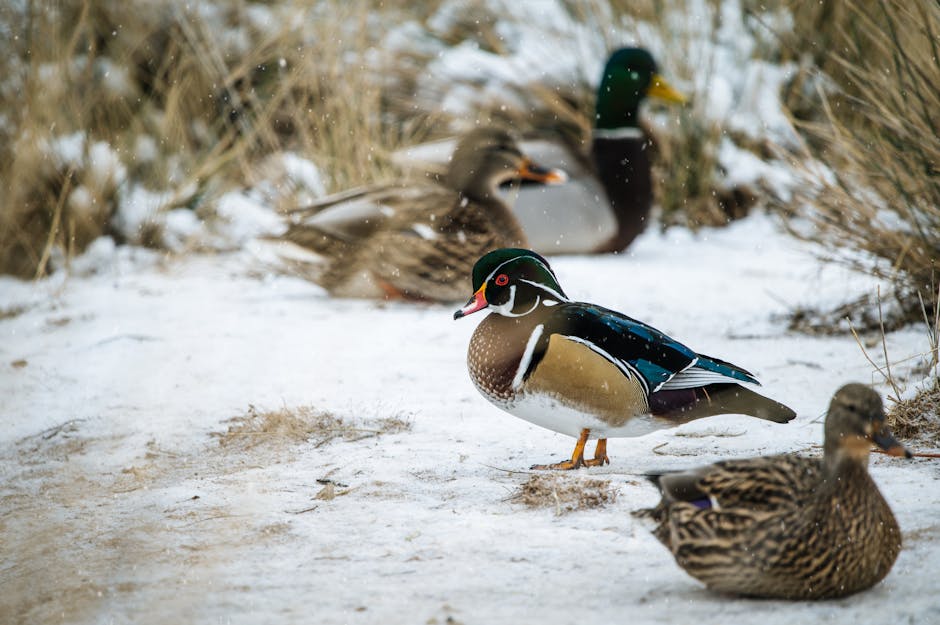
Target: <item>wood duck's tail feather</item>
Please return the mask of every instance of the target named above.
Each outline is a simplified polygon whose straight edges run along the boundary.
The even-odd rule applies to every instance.
[[[650,394],[650,410],[653,415],[673,419],[680,423],[721,414],[744,414],[779,423],[787,423],[796,416],[794,411],[785,405],[754,392],[735,383],[719,383],[696,388],[661,390]]]

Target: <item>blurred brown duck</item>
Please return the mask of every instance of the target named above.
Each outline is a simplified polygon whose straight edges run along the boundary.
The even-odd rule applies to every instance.
[[[518,222],[497,191],[499,184],[514,177],[552,184],[567,180],[563,171],[540,167],[522,153],[513,134],[503,128],[485,127],[466,134],[457,145],[446,173],[438,181],[428,180],[412,184],[392,184],[355,189],[326,198],[293,214],[294,221],[281,239],[314,252],[320,257],[311,277],[333,295],[343,297],[455,301],[465,297],[473,264],[481,255],[495,248],[525,244],[526,238]]]
[[[910,453],[889,433],[880,396],[863,384],[849,384],[838,390],[831,401],[825,425],[824,453],[822,459],[787,455],[721,462],[692,471],[651,476],[663,495],[657,507],[636,513],[656,521],[655,535],[672,553],[680,566],[713,590],[747,596],[790,599],[821,599],[842,597],[866,589],[881,581],[889,572],[901,548],[901,535],[896,519],[866,469],[872,443],[892,455],[910,457]]]

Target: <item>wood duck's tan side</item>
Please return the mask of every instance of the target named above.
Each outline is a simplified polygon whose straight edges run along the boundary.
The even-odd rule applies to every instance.
[[[525,395],[534,394],[548,397],[563,405],[592,415],[614,428],[620,427],[633,417],[645,414],[649,411],[644,388],[635,377],[628,378],[618,367],[586,345],[556,334],[550,337],[548,347],[542,360],[533,371],[522,390]]]
[[[625,376],[615,365],[585,345],[556,334],[551,336],[544,356],[524,382],[514,388],[525,348],[538,322],[534,315],[512,318],[491,314],[476,328],[468,350],[468,366],[471,378],[478,389],[494,403],[512,412],[512,405],[537,397],[581,413],[587,414],[613,428],[618,428],[634,417],[648,413],[646,395],[640,381]]]

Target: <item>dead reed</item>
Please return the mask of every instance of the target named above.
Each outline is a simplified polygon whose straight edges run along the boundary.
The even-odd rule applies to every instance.
[[[831,68],[837,90],[820,94],[824,113],[822,122],[804,122],[802,129],[812,140],[807,143],[812,156],[829,168],[816,174],[817,187],[804,199],[800,212],[813,226],[798,233],[823,245],[827,255],[873,274],[891,279],[897,285],[902,308],[908,322],[921,318],[921,296],[931,310],[936,304],[940,257],[940,92],[937,88],[940,64],[940,6],[935,3],[911,3],[900,0],[879,0],[861,4],[846,3],[837,14],[843,21],[838,47],[827,52],[825,66]]]
[[[0,75],[9,76],[0,93],[0,189],[0,271],[24,277],[42,276],[52,265],[60,266],[99,236],[108,234],[123,242],[161,246],[159,212],[169,208],[190,208],[202,218],[212,218],[214,201],[228,186],[257,183],[256,167],[264,157],[282,150],[296,150],[330,173],[326,188],[337,189],[378,179],[392,171],[388,155],[409,132],[409,126],[390,117],[383,85],[384,61],[371,51],[383,31],[374,27],[375,13],[368,4],[331,0],[317,3],[281,2],[262,8],[231,1],[202,6],[161,3],[129,4],[111,0],[92,2],[27,4],[0,7],[0,32],[22,33],[0,61]],[[117,214],[132,192],[141,188],[161,198],[148,215],[131,223]],[[404,7],[384,6],[385,18],[394,21]]]

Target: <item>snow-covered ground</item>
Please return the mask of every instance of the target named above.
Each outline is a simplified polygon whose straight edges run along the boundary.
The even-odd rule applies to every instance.
[[[655,623],[940,622],[936,580],[940,558],[940,463],[874,457],[871,469],[905,532],[903,552],[887,580],[868,592],[836,602],[800,603],[742,600],[713,595],[684,573],[629,511],[654,503],[656,491],[639,476],[647,470],[686,467],[725,458],[798,450],[818,453],[822,415],[833,391],[846,381],[879,381],[852,336],[807,336],[787,332],[783,316],[792,306],[834,304],[875,289],[875,281],[834,265],[820,265],[808,247],[779,232],[771,220],[758,214],[722,230],[647,232],[625,256],[557,258],[553,264],[570,295],[628,312],[703,351],[735,362],[759,375],[767,394],[791,404],[800,416],[781,426],[740,416],[715,417],[640,438],[611,440],[609,466],[560,475],[562,482],[607,479],[618,498],[607,506],[557,515],[553,507],[530,509],[511,499],[533,463],[563,459],[574,441],[507,416],[476,393],[465,372],[465,349],[478,318],[452,321],[453,307],[335,300],[305,281],[266,274],[248,252],[164,259],[139,249],[101,246],[78,274],[30,284],[0,277],[0,622],[33,623],[533,623],[612,622]],[[310,406],[341,418],[364,434],[323,443],[279,431],[220,438],[252,405],[259,411]],[[887,336],[888,355],[898,362],[925,350],[924,333],[913,327]],[[380,418],[407,420],[407,430],[371,436]],[[319,480],[332,480],[334,498],[324,497]],[[894,367],[902,379],[918,360]]]

